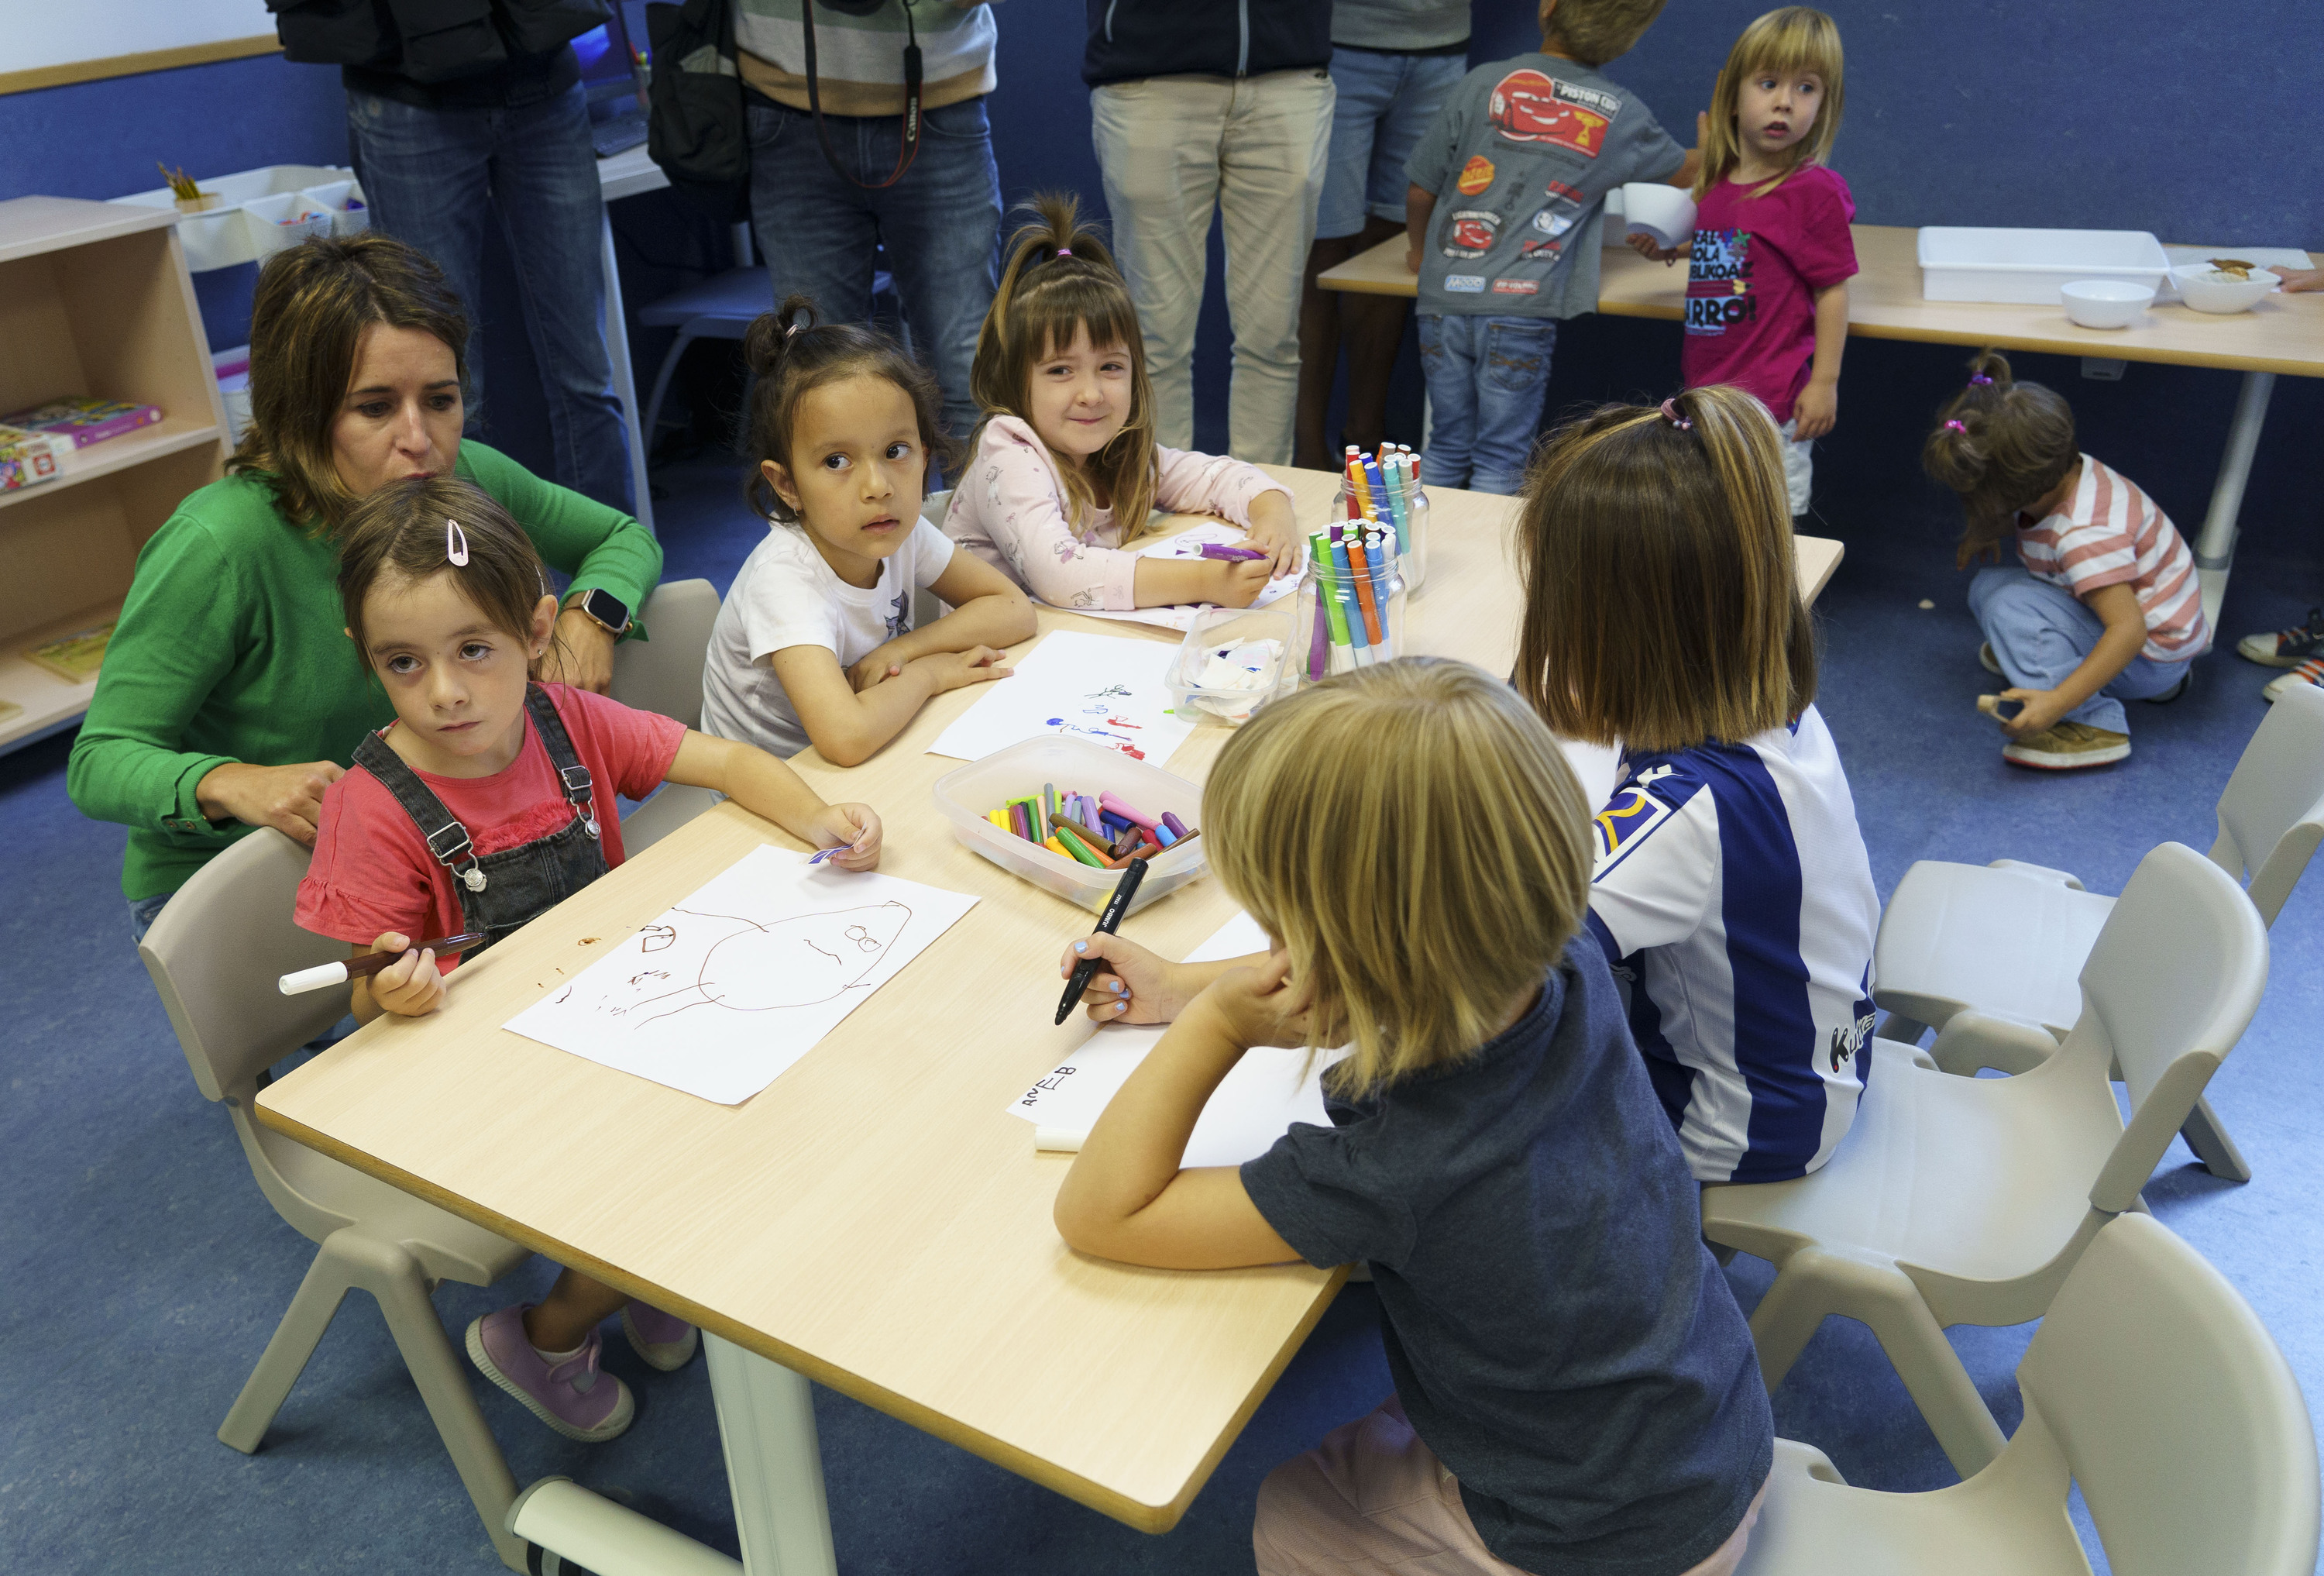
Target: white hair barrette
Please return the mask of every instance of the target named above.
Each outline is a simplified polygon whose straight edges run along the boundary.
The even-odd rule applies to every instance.
[[[466,567],[469,561],[469,545],[464,530],[456,521],[447,518],[446,554],[449,564],[454,567]]]

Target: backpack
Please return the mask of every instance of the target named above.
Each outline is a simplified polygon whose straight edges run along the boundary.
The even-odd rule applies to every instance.
[[[683,4],[659,3],[646,6],[652,67],[649,90],[649,153],[681,197],[725,223],[748,218],[751,160],[743,86],[735,60],[733,0],[683,0]]]

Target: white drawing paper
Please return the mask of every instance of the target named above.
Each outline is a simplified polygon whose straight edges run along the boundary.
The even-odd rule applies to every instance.
[[[1322,1072],[1345,1055],[1344,1050],[1310,1055],[1301,1048],[1252,1047],[1213,1091],[1190,1137],[1182,1163],[1186,1167],[1239,1165],[1267,1151],[1294,1121],[1328,1126],[1320,1084]],[[1166,1032],[1167,1027],[1116,1025],[1100,1027],[1074,1055],[1010,1104],[1010,1112],[1038,1126],[1086,1134],[1115,1094]],[[1214,961],[1268,949],[1267,935],[1247,914],[1240,914],[1187,956],[1189,962]]]
[[[737,1104],[761,1091],[974,905],[975,898],[890,877],[807,863],[807,855],[761,845],[506,1025],[510,1031],[720,1104]]]
[[[982,695],[931,743],[928,752],[973,761],[1023,740],[1051,734],[1081,737],[1157,766],[1163,765],[1193,732],[1194,723],[1175,716],[1166,677],[1177,648],[1157,641],[1099,636],[1059,630],[1040,641],[1007,678],[982,687]]]
[[[1200,559],[1202,544],[1207,542],[1228,546],[1247,545],[1247,534],[1242,528],[1213,520],[1196,525],[1185,531],[1139,549],[1139,556],[1179,559]],[[1185,631],[1191,629],[1195,619],[1211,604],[1196,603],[1121,610],[1071,609],[1074,613],[1093,618],[1145,623]],[[1301,575],[1296,570],[1271,581],[1250,606],[1262,609],[1295,593]]]

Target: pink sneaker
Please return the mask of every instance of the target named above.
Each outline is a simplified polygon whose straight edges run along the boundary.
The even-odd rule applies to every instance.
[[[668,1373],[686,1365],[695,1355],[700,1342],[696,1327],[634,1298],[622,1307],[621,1325],[631,1347],[642,1360],[654,1369]]]
[[[618,1436],[632,1424],[634,1407],[629,1390],[617,1377],[599,1372],[600,1336],[594,1329],[576,1356],[551,1366],[527,1340],[521,1316],[531,1304],[515,1304],[475,1320],[466,1330],[466,1350],[479,1370],[557,1433],[583,1442],[600,1442]]]

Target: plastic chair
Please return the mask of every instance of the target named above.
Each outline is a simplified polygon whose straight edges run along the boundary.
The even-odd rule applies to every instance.
[[[2269,950],[2259,916],[2228,875],[2186,846],[2165,843],[2141,862],[2080,971],[2085,1007],[2061,1046],[2015,1077],[1981,1080],[1915,1067],[1904,1046],[1878,1039],[1852,1128],[1823,1169],[1791,1182],[1707,1187],[1702,1197],[1705,1235],[1712,1243],[1768,1258],[1779,1272],[1750,1320],[1766,1383],[1773,1392],[1827,1313],[1853,1317],[1870,1326],[1956,1470],[1969,1477],[2002,1449],[2003,1436],[1942,1331],[1951,1324],[2010,1325],[2039,1317],[2090,1240],[2112,1217],[2143,1207],[2138,1191],[2260,1003]],[[2051,1046],[2042,1028],[1972,1010],[1956,1014],[1939,1037],[1935,1059],[1948,1066],[2006,1065]],[[2108,1075],[2117,1064],[2129,1088],[2133,1115],[2126,1127]]]
[[[335,1023],[347,1009],[343,990],[282,997],[274,983],[279,974],[346,957],[346,945],[299,930],[291,922],[296,887],[307,871],[308,852],[274,829],[259,829],[229,847],[185,883],[164,909],[139,947],[202,1095],[227,1106],[254,1179],[285,1221],[321,1246],[297,1294],[217,1433],[241,1452],[254,1453],[351,1287],[373,1293],[465,1487],[504,1562],[525,1571],[523,1545],[504,1525],[516,1485],[470,1389],[468,1375],[429,1302],[434,1285],[446,1279],[489,1286],[526,1259],[530,1251],[254,1122],[251,1107],[264,1070]]]
[[[2004,1452],[1986,1469],[1960,1484],[1925,1493],[1882,1493],[1850,1488],[1820,1451],[1779,1439],[1766,1502],[1738,1576],[1826,1576],[1840,1571],[1883,1576],[2087,1576],[2089,1569],[2067,1511],[2069,1480],[2079,1483],[2115,1576],[2181,1576],[2197,1571],[2249,1576],[2307,1576],[2316,1568],[2319,1518],[2317,1447],[2300,1387],[2277,1345],[2237,1292],[2194,1250],[2152,1219],[2130,1214],[2101,1229],[2061,1289],[2017,1370],[2025,1418]]]
[[[657,373],[641,428],[650,447],[668,386],[687,346],[698,338],[743,339],[751,323],[778,305],[770,276],[765,266],[735,268],[639,308],[636,316],[642,326],[677,327],[678,334]],[[881,270],[872,275],[872,299],[895,296],[890,273]],[[912,350],[910,331],[899,309],[897,318],[907,354]]]
[[[1886,907],[1876,945],[1874,999],[1892,1015],[1880,1031],[1889,1038],[1916,1040],[1924,1026],[1941,1029],[1955,1013],[1971,1008],[2035,1020],[2062,1039],[2081,1010],[2074,978],[2115,902],[2061,871],[2003,859],[1983,867],[1927,860],[1910,866]],[[2301,687],[2273,707],[2246,748],[2217,804],[2218,835],[2209,857],[2234,878],[2250,877],[2247,895],[2265,924],[2271,925],[2324,834],[2324,688]],[[2247,1182],[2250,1169],[2207,1103],[2200,1101],[2182,1135],[2213,1175]]]
[[[720,606],[719,594],[709,581],[698,578],[657,585],[636,614],[650,638],[622,641],[615,647],[612,694],[625,705],[676,718],[691,729],[700,729],[703,705],[703,673],[713,627]],[[624,852],[632,857],[718,802],[719,796],[707,788],[669,783],[631,811],[622,821]]]

